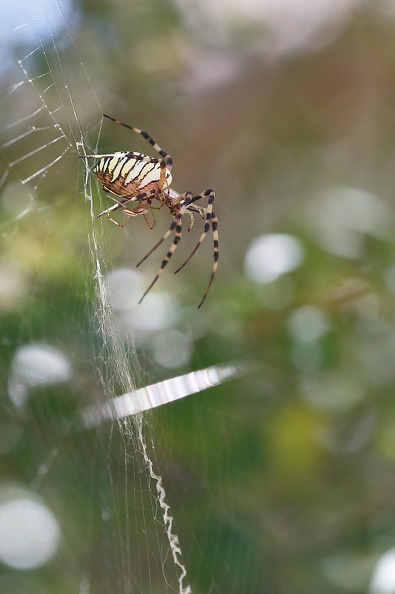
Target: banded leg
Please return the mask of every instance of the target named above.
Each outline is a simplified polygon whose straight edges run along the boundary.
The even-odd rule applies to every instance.
[[[177,207],[182,207],[185,200],[185,194],[170,197],[170,201],[166,204],[170,209],[172,211],[176,210]],[[193,214],[190,209],[192,204],[189,204],[189,209],[186,210],[186,214],[188,214],[190,218],[190,223],[188,228],[188,232],[190,232],[194,225],[195,221]],[[195,212],[199,212],[200,216],[204,219],[204,214],[203,216],[199,209]],[[170,192],[171,194],[171,189]],[[196,207],[199,208],[201,207]]]
[[[117,226],[121,228],[125,227],[130,217],[136,216],[143,215],[145,221],[147,225],[150,229],[153,229],[155,222],[155,217],[153,223],[150,222],[146,214],[149,210],[156,210],[159,208],[146,204],[139,203],[135,208],[131,209],[126,208],[122,211],[126,218],[123,223],[120,223],[114,219],[108,214],[108,219]]]
[[[207,234],[211,226],[213,238],[213,250],[214,258],[212,272],[206,289],[198,308],[201,307],[207,296],[215,275],[218,266],[219,254],[218,220],[213,210],[213,203],[215,199],[215,193],[213,190],[209,189],[194,197],[188,207],[188,211],[196,211],[205,219],[203,231],[194,249],[185,261],[174,273],[178,273],[190,260],[196,252],[206,237]],[[192,203],[204,197],[208,197],[208,203],[207,208],[202,207]]]
[[[150,230],[152,230],[156,223],[155,215],[152,211],[159,210],[164,206],[162,204],[158,206],[154,206],[148,203],[142,205],[140,202],[140,205],[131,210],[127,208],[122,211],[127,217],[126,221],[119,226],[124,227],[131,216],[143,215],[145,221]],[[147,213],[152,212],[153,221],[151,223],[148,218]],[[109,216],[110,220],[113,219]]]
[[[192,193],[188,192],[183,195],[184,199],[184,203],[177,213],[174,215],[174,219],[169,228],[163,236],[135,267],[139,267],[171,234],[175,228],[175,234],[174,239],[153,280],[138,302],[141,303],[144,298],[156,282],[174,253],[181,238],[182,232],[182,217],[187,211],[188,207],[192,201],[193,197]]]
[[[111,218],[110,213],[120,208],[125,214],[129,214],[126,211],[130,209],[125,208],[130,202],[134,202],[138,201],[141,205],[142,201],[151,199],[155,197],[158,193],[158,189],[152,189],[147,192],[143,192],[136,195],[125,198],[119,201],[112,195],[106,195],[110,198],[115,201],[115,204],[99,213],[96,218],[99,218],[105,214],[107,214],[109,219],[120,227],[125,225],[119,225],[115,220]],[[152,207],[146,204],[147,208],[151,208],[156,209],[156,207]],[[133,214],[129,216],[132,216],[134,213],[134,209],[132,209]]]
[[[202,306],[207,296],[214,278],[218,266],[219,254],[219,245],[218,224],[218,220],[213,211],[211,217],[211,221],[213,240],[213,251],[214,257],[213,266],[210,278],[204,294],[202,300],[198,306],[198,310]]]
[[[153,138],[145,131],[132,126],[114,118],[106,114],[102,116],[126,128],[135,132],[136,133],[141,135],[144,139],[148,141],[151,146],[159,153],[165,162],[165,165],[167,169],[171,170],[173,164],[173,160],[171,156],[159,146]]]

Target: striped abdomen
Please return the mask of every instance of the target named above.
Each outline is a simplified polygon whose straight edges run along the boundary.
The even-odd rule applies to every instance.
[[[118,196],[129,197],[154,189],[158,189],[158,193],[170,186],[172,179],[171,172],[166,167],[165,172],[165,180],[161,181],[161,167],[159,162],[148,162],[134,158],[133,156],[147,157],[145,155],[135,152],[117,152],[110,156],[102,156],[91,170],[105,190]]]

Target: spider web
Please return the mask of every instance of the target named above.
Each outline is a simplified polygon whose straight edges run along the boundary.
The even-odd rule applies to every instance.
[[[243,372],[239,364],[217,366],[146,387],[146,372],[137,358],[133,323],[126,325],[118,302],[127,291],[134,300],[144,287],[140,276],[128,269],[110,270],[111,248],[105,223],[96,221],[98,194],[91,175],[77,156],[99,147],[102,109],[73,36],[78,16],[67,3],[24,3],[3,47],[2,134],[2,167],[0,187],[3,210],[1,228],[3,256],[0,263],[4,358],[3,376],[7,378],[4,415],[13,432],[7,451],[26,451],[14,471],[14,482],[6,484],[9,501],[41,502],[46,515],[38,530],[41,551],[48,550],[47,557],[35,562],[28,546],[23,557],[1,558],[7,567],[41,568],[57,553],[49,571],[54,592],[192,592],[173,515],[163,479],[155,463],[155,429],[141,412],[212,386]],[[5,590],[39,592],[47,576],[44,569],[30,582],[28,573],[7,578]],[[158,296],[149,295],[141,312],[147,318],[160,307]],[[59,587],[59,575],[67,576],[67,589]],[[164,293],[160,298],[171,315],[169,300]],[[216,591],[214,576],[210,577],[212,591]],[[118,287],[127,287],[120,296]],[[32,550],[38,541],[31,538]],[[88,148],[87,139],[96,145]],[[26,540],[23,528],[18,533]]]

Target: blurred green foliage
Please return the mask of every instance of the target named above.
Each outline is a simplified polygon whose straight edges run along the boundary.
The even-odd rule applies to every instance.
[[[177,306],[172,326],[191,341],[190,362],[168,370],[153,357],[154,332],[144,337],[122,327],[122,339],[134,381],[142,386],[184,372],[239,358],[250,360],[254,373],[144,415],[145,430],[156,469],[163,477],[194,594],[322,593],[367,592],[376,559],[395,543],[394,487],[395,441],[394,193],[393,186],[395,77],[394,21],[373,10],[356,14],[325,39],[280,55],[269,55],[264,43],[267,28],[254,21],[225,22],[215,36],[215,22],[204,28],[174,2],[82,2],[71,34],[76,46],[59,42],[56,47],[68,81],[74,77],[68,54],[78,48],[92,87],[76,86],[75,105],[86,142],[93,148],[98,138],[100,114],[93,89],[103,112],[148,130],[175,159],[173,185],[179,192],[215,187],[220,230],[221,265],[203,310],[195,311],[210,271],[212,254],[210,240],[180,275],[164,274],[160,280]],[[84,172],[76,154],[67,153],[60,168],[35,193],[34,208],[23,218],[7,206],[18,198],[3,199],[10,186],[3,187],[1,278],[5,278],[0,297],[2,349],[2,422],[20,436],[12,448],[4,448],[1,479],[33,487],[58,515],[65,539],[57,558],[44,568],[23,574],[2,567],[0,581],[8,592],[78,592],[82,573],[89,576],[90,593],[179,591],[170,560],[154,488],[137,445],[134,422],[80,433],[69,425],[77,409],[125,389],[114,360],[118,356],[109,336],[98,331],[96,271],[92,251],[92,223],[100,230],[99,256],[105,268],[134,267],[169,223],[163,211],[151,233],[142,220],[132,220],[123,231],[90,217],[82,186]],[[7,387],[12,358],[20,345],[42,341],[59,347],[73,363],[73,379],[58,389],[36,386],[23,413],[11,404]],[[254,238],[278,232],[296,237],[304,254],[300,266],[267,284],[248,278],[242,264]],[[122,128],[104,121],[99,140],[101,150],[148,150],[141,140]],[[32,62],[38,73],[46,70],[46,60],[57,59],[51,43]],[[1,128],[18,119],[21,103],[15,100],[13,113],[0,114]],[[59,111],[58,120],[73,137],[78,124]],[[100,191],[94,190],[94,214],[100,213]],[[26,139],[25,153],[35,149],[33,136]],[[17,180],[12,189],[17,197],[24,187]],[[145,272],[149,280],[161,254]],[[50,458],[49,468],[40,479],[40,467]],[[18,159],[18,149],[11,149],[7,161]],[[53,126],[43,110],[42,126]]]

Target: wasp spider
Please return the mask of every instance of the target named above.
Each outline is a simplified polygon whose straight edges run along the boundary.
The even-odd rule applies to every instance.
[[[218,221],[213,209],[215,193],[212,189],[208,189],[195,196],[189,191],[179,195],[171,189],[173,160],[170,155],[159,146],[147,132],[124,123],[110,116],[103,114],[107,118],[143,136],[159,154],[161,158],[154,158],[141,153],[128,151],[103,154],[84,155],[80,158],[89,158],[98,159],[92,170],[107,196],[116,203],[103,211],[98,216],[107,215],[110,221],[123,228],[131,217],[142,215],[151,230],[153,226],[147,216],[148,211],[157,210],[165,206],[170,210],[173,220],[169,228],[163,236],[136,266],[140,266],[174,231],[174,239],[153,280],[141,298],[139,304],[156,282],[175,251],[182,235],[182,219],[185,214],[189,214],[190,222],[188,230],[190,232],[195,220],[193,215],[198,214],[204,221],[203,231],[194,249],[185,261],[175,272],[179,272],[189,261],[196,252],[211,228],[214,247],[214,257],[213,266],[209,282],[199,306],[200,309],[207,296],[217,269],[219,256],[218,231]],[[112,218],[111,214],[119,208],[126,217],[122,224]],[[196,204],[199,199],[207,199],[207,207]]]

